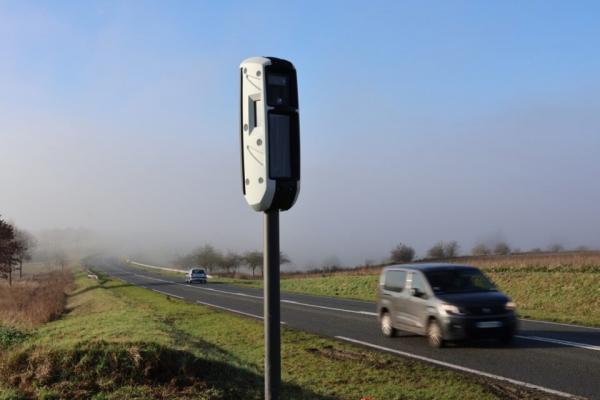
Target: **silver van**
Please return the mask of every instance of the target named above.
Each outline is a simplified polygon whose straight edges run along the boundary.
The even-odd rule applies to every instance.
[[[482,338],[494,338],[506,343],[510,342],[517,330],[517,321],[515,305],[508,296],[499,291],[489,279],[478,269],[472,266],[449,264],[403,264],[386,267],[381,273],[378,291],[378,317],[382,333],[389,337],[395,336],[400,330],[427,336],[430,345],[434,347],[443,347],[446,342]]]
[[[192,268],[187,272],[186,277],[186,283],[191,284],[198,282],[202,284],[206,284],[207,282],[207,275],[204,270],[205,269],[196,268]]]

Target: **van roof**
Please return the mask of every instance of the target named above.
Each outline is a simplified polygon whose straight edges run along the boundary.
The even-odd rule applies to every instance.
[[[404,269],[424,271],[428,271],[450,269],[473,269],[477,267],[462,264],[440,263],[414,263],[412,264],[396,264],[385,267],[383,271],[392,270],[401,268]]]

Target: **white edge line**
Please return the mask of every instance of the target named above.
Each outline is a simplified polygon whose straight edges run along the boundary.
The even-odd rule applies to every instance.
[[[524,318],[519,318],[519,320],[527,322],[530,322],[539,323],[557,325],[561,326],[572,327],[587,329],[596,330],[600,330],[600,327],[588,326],[575,324],[563,323],[551,321],[547,321],[534,319]]]
[[[532,340],[558,344],[585,349],[589,350],[600,351],[600,346],[563,340],[559,339],[547,338],[543,337],[535,336],[515,335],[515,337],[522,339]]]
[[[525,336],[517,335],[518,338],[526,339],[565,345],[589,350],[600,351],[600,346],[562,340],[533,336]],[[137,276],[149,279],[203,290],[211,291],[225,294],[258,299],[262,299],[262,297],[247,294],[239,292],[230,292],[211,288],[201,287],[165,280],[144,275],[133,274]],[[349,310],[345,309],[304,303],[292,300],[281,299],[281,302],[284,303],[328,310],[352,313],[361,315],[376,316],[375,312]],[[587,327],[575,325],[525,319],[526,321],[530,321],[554,324],[562,325],[585,328]],[[235,310],[227,309],[228,311],[239,312]],[[251,314],[250,316],[259,317]],[[154,291],[161,292],[156,290]]]
[[[262,316],[241,311],[221,306],[216,305],[211,303],[204,302],[196,299],[196,303],[207,306],[235,313],[254,318],[263,320],[264,319]],[[282,321],[281,320],[281,324],[285,325],[286,323]]]
[[[490,378],[537,390],[567,398],[577,399],[578,397],[572,394],[524,382],[501,376],[449,363],[410,353],[397,350],[354,339],[341,336],[335,336],[335,338],[341,340],[388,352],[411,358],[416,359],[434,364],[456,370]]]
[[[152,291],[166,295],[176,298],[180,299],[184,299],[183,297],[169,293],[162,291],[154,289],[151,289]]]

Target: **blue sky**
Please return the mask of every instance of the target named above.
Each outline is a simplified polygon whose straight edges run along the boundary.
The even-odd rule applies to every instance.
[[[282,217],[282,246],[300,264],[317,264],[334,255],[347,264],[385,257],[392,246],[401,241],[414,245],[422,253],[437,240],[459,240],[465,252],[478,241],[508,240],[514,246],[526,248],[558,241],[568,245],[600,246],[600,189],[596,182],[600,173],[600,23],[600,5],[595,2],[351,2],[150,2],[0,1],[0,213],[32,231],[56,227],[86,227],[136,243],[160,243],[166,252],[174,253],[205,242],[238,251],[261,246],[261,217],[245,206],[239,187],[237,66],[246,56],[274,55],[292,60],[299,71],[303,186],[297,205]]]

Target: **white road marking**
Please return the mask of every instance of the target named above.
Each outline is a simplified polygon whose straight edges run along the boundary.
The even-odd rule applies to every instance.
[[[180,299],[184,299],[183,297],[169,293],[155,289],[151,289],[152,291],[166,295],[176,298]]]
[[[205,287],[179,283],[174,281],[169,281],[143,275],[135,274],[137,276],[143,277],[154,280],[158,281],[171,283],[196,289],[203,290],[211,291],[221,293],[229,295],[233,295],[258,299],[263,299],[263,296],[257,296],[239,292],[233,292],[221,290]],[[318,308],[322,309],[352,313],[363,315],[375,316],[378,314],[374,312],[350,310],[339,308],[324,306],[317,305],[282,299],[281,302],[285,303],[298,305],[308,307]]]
[[[580,328],[594,330],[600,330],[600,327],[595,327],[580,325],[574,324],[562,323],[550,321],[546,321],[533,319],[525,318],[520,318],[520,321],[529,322],[548,324],[563,326],[568,327]]]
[[[281,302],[291,304],[299,305],[309,307],[324,309],[336,311],[340,311],[344,312],[353,313],[364,315],[375,316],[378,314],[374,312],[362,311],[350,310],[332,307],[316,305],[313,304],[303,303],[295,301],[282,299]]]
[[[244,312],[237,310],[205,302],[197,300],[196,303],[212,307],[239,314],[262,320],[264,319],[263,316],[258,315]],[[281,324],[286,324],[285,322],[281,321]]]
[[[144,275],[136,274],[132,274],[135,276],[142,277],[144,278],[153,280],[168,283],[177,283],[175,282],[166,280],[152,277]]]
[[[536,385],[493,374],[482,371],[469,368],[422,356],[415,354],[397,350],[362,341],[341,336],[335,336],[335,338],[345,341],[392,353],[403,356],[427,362],[460,371],[478,375],[502,381],[529,388],[538,390],[543,392],[568,398],[579,398],[575,395]]]
[[[545,342],[559,344],[567,346],[576,347],[589,350],[600,351],[600,346],[592,345],[588,344],[569,341],[557,339],[543,337],[533,336],[515,335],[516,338]]]
[[[215,289],[206,287],[201,287],[173,282],[174,283],[185,286],[190,287],[195,289],[211,291],[230,295],[234,295],[243,297],[247,297],[252,298],[259,299],[263,300],[261,296],[256,296],[238,292],[232,292]]]
[[[560,344],[567,346],[575,347],[589,350],[600,351],[600,346],[563,340],[534,336],[527,336],[517,335],[516,337],[529,340],[534,340],[551,343]],[[201,290],[211,291],[225,294],[258,299],[262,300],[263,296],[257,296],[239,292],[233,292],[204,287],[202,287],[165,280],[144,275],[134,274],[134,275],[145,278],[168,283],[189,287]],[[351,313],[372,316],[377,316],[377,313],[373,312],[351,310],[340,308],[317,305],[290,300],[282,299],[281,302],[296,305],[321,309]],[[525,320],[526,321],[532,321],[577,327],[581,326],[557,323],[547,321]],[[580,327],[583,328],[589,328],[582,326]],[[600,328],[591,328],[594,329],[600,329]]]

